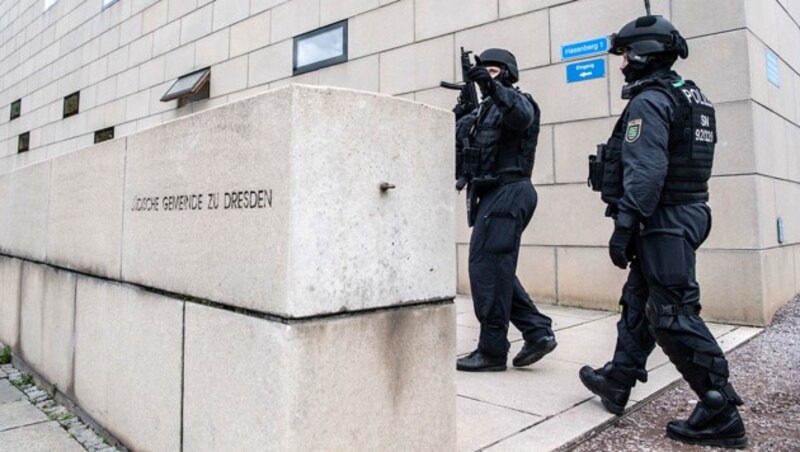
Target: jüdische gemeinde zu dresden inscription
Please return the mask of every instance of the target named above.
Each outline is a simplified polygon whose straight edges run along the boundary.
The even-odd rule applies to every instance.
[[[175,195],[133,196],[133,204],[130,210],[134,212],[187,211],[214,210],[239,210],[272,208],[273,195],[272,189],[262,189],[258,190],[242,190],[226,192],[198,193]]]

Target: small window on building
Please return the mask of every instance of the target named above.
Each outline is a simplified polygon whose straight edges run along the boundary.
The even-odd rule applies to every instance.
[[[69,117],[79,113],[79,107],[80,93],[79,91],[69,95],[64,98],[63,114],[63,118]]]
[[[110,140],[114,138],[114,127],[110,127],[108,128],[102,129],[95,132],[94,137],[94,143],[96,144],[105,141]]]
[[[44,10],[47,10],[56,3],[57,0],[44,0]]]
[[[116,3],[119,0],[102,0],[102,8],[103,10]]]
[[[21,115],[21,99],[15,100],[17,101],[12,102],[10,109],[10,120],[18,119]]]
[[[210,92],[210,68],[205,68],[179,77],[170,87],[160,100],[165,102],[178,99],[178,107],[181,107],[191,102],[209,98]]]
[[[26,132],[20,135],[19,134],[18,143],[18,153],[21,153],[26,152],[29,150],[30,140],[30,132]]]
[[[347,53],[348,41],[347,36],[348,22],[345,20],[295,37],[293,51],[293,74],[296,75],[347,61]]]

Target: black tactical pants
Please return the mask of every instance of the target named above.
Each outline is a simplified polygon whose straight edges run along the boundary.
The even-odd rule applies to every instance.
[[[618,336],[611,374],[612,378],[631,386],[638,380],[647,381],[646,360],[657,342],[700,398],[710,389],[721,389],[726,386],[728,377],[728,364],[721,349],[700,316],[700,292],[695,273],[695,251],[707,237],[711,226],[710,210],[704,203],[659,207],[651,218],[646,221],[636,240],[636,253],[621,297],[622,315],[617,325]]]
[[[478,350],[487,355],[506,357],[510,346],[507,337],[509,322],[522,332],[526,341],[535,341],[547,335],[552,335],[551,319],[539,312],[515,275],[522,233],[532,218],[537,204],[537,194],[530,180],[523,180],[494,188],[481,195],[477,208],[477,218],[471,234],[469,257],[469,274],[475,313],[481,325]]]

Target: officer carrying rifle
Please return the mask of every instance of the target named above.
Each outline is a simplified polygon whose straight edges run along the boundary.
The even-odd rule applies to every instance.
[[[480,335],[477,350],[457,360],[457,369],[463,371],[505,371],[510,345],[507,338],[509,322],[522,332],[526,343],[513,360],[513,365],[519,367],[531,365],[552,351],[556,346],[551,319],[538,311],[515,274],[522,234],[533,216],[537,203],[537,195],[531,180],[540,122],[540,111],[532,96],[513,86],[519,79],[518,67],[514,55],[506,49],[489,48],[475,58],[476,65],[471,64],[469,54],[462,49],[463,86],[442,82],[443,86],[462,90],[458,103],[453,110],[456,115],[456,190],[467,188],[468,223],[472,230],[469,254],[469,275],[475,313],[480,323]],[[481,90],[482,100],[478,101],[475,85]]]

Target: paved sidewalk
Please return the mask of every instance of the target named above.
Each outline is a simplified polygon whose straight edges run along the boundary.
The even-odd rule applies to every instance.
[[[53,451],[66,452],[85,452],[84,448],[60,426],[58,422],[50,419],[47,415],[32,404],[27,396],[12,384],[4,370],[0,368],[0,452],[22,451],[31,452],[49,452]]]
[[[519,369],[511,367],[505,372],[472,373],[457,371],[457,394],[458,451],[469,451],[485,449],[492,451],[544,451],[558,448],[615,418],[603,408],[598,399],[582,386],[577,371],[584,365],[601,366],[611,357],[616,339],[617,313],[544,305],[537,305],[539,309],[553,319],[558,348],[541,361],[529,367]],[[681,377],[658,347],[648,361],[649,378],[646,384],[639,383],[632,392],[628,410],[657,393]],[[457,352],[459,356],[471,352],[477,344],[479,326],[473,314],[471,298],[459,295],[456,300],[457,314]],[[722,324],[708,323],[708,327],[726,352],[758,334],[763,329]],[[509,361],[522,347],[522,335],[511,326],[509,339],[512,343]]]

